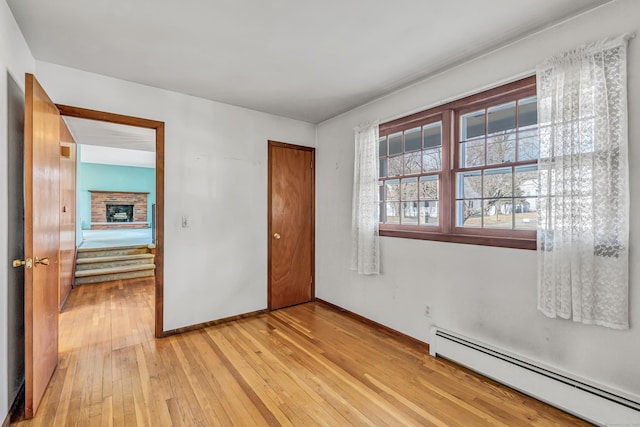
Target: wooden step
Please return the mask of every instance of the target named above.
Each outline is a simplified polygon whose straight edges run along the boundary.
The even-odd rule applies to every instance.
[[[135,271],[146,270],[155,270],[155,264],[139,264],[137,265],[121,266],[88,270],[76,271],[76,278],[99,275],[105,275],[119,273],[123,273]]]
[[[154,269],[148,269],[146,270],[141,270],[125,272],[121,272],[108,274],[101,274],[92,276],[80,277],[75,278],[74,286],[108,282],[118,280],[122,280],[146,277],[154,277]]]
[[[122,246],[107,248],[84,248],[80,247],[78,250],[77,255],[78,260],[86,258],[131,255],[151,253],[149,252],[156,247],[153,245],[133,245],[131,246]]]
[[[152,243],[151,244],[133,245],[104,248],[78,248],[74,285],[78,285],[152,276],[155,274],[154,256],[152,252],[155,247]]]
[[[111,262],[127,260],[140,259],[153,259],[155,255],[147,253],[141,253],[143,254],[120,255],[116,256],[94,257],[81,258],[77,260],[76,264],[85,264],[105,262]]]
[[[136,265],[129,265],[76,271],[74,285],[79,285],[112,281],[153,276],[155,273],[155,264],[138,264]]]
[[[142,265],[154,264],[154,254],[135,254],[133,255],[126,255],[102,257],[97,257],[81,258],[76,261],[76,272],[88,270],[100,269],[104,269],[121,266]]]

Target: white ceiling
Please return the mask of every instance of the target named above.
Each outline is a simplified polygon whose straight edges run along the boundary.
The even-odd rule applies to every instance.
[[[131,150],[138,150],[150,152],[155,152],[155,130],[147,128],[117,124],[106,122],[86,119],[64,116],[64,119],[76,142],[80,144],[120,148],[125,148]]]
[[[80,155],[80,162],[88,163],[155,168],[155,130],[151,129],[92,120],[63,116],[65,121],[77,144],[81,144]]]
[[[108,146],[82,145],[80,151],[80,162],[85,163],[92,163],[123,166],[130,166],[148,168],[155,168],[156,164],[155,153],[150,152],[110,147]]]
[[[315,0],[202,0],[180,1],[158,0],[120,0],[98,1],[76,0],[7,0],[36,59],[314,123],[320,122],[406,85],[575,14],[612,0]]]

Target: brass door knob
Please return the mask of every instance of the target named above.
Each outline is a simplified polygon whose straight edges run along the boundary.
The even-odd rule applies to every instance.
[[[14,268],[25,266],[25,268],[32,268],[32,259],[30,258],[25,259],[27,260],[21,260],[17,259],[13,260],[12,264]]]
[[[277,240],[278,240],[282,237],[281,236],[280,234],[276,232],[275,234],[274,232],[273,238]]]
[[[37,267],[38,264],[42,264],[43,265],[48,266],[50,262],[49,263],[49,258],[47,257],[41,259],[37,257],[34,257],[34,263]]]

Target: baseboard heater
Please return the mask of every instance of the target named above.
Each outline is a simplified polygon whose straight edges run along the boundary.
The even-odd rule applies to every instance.
[[[508,386],[590,422],[601,426],[640,426],[640,403],[631,396],[626,396],[590,382],[558,371],[522,357],[443,329],[431,327],[430,354],[435,357],[443,357]]]

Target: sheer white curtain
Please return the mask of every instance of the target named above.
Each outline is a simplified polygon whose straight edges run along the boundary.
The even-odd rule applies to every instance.
[[[537,86],[540,147],[539,169],[538,244],[538,309],[550,317],[560,317],[588,324],[595,324],[618,329],[628,329],[629,307],[628,265],[629,205],[626,52],[627,36],[586,46],[554,57],[537,68]]]
[[[360,274],[379,274],[379,239],[378,235],[379,215],[378,159],[378,141],[379,135],[378,122],[354,128],[355,136],[355,150],[352,210],[352,252],[351,269],[356,271]]]

